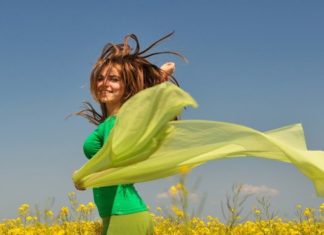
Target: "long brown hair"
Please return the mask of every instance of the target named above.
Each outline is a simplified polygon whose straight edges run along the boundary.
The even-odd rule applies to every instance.
[[[82,110],[75,114],[86,118],[93,124],[98,125],[106,119],[108,115],[106,105],[98,100],[96,89],[97,78],[101,75],[103,69],[107,66],[113,66],[117,64],[121,65],[121,78],[125,85],[125,93],[122,102],[124,102],[135,94],[144,89],[161,83],[168,80],[178,85],[178,83],[174,77],[169,75],[154,64],[147,60],[149,57],[160,54],[173,54],[185,60],[187,59],[177,52],[171,51],[165,51],[150,53],[149,52],[152,48],[162,41],[170,37],[174,33],[172,32],[154,42],[145,49],[141,51],[139,41],[136,35],[132,34],[125,36],[123,44],[116,44],[108,43],[103,49],[101,54],[91,72],[90,79],[90,91],[95,101],[97,101],[100,105],[101,113],[97,112],[89,102],[85,102]],[[132,49],[129,44],[129,40],[133,40],[135,43],[135,49]]]

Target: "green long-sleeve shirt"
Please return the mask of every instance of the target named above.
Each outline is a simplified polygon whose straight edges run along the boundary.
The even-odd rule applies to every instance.
[[[94,200],[99,212],[100,217],[106,217],[112,215],[116,215],[129,214],[148,210],[144,202],[138,194],[133,184],[127,184],[125,185],[121,185],[104,187],[94,188],[93,190]],[[88,136],[84,143],[83,149],[86,156],[89,159],[95,155],[100,149],[107,140],[110,132],[114,125],[116,120],[115,116],[110,116],[94,130],[94,132]]]

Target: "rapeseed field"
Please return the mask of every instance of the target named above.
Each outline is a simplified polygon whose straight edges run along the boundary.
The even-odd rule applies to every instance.
[[[224,234],[235,235],[249,235],[253,234],[260,235],[284,235],[288,234],[297,235],[324,234],[324,203],[317,208],[305,208],[301,205],[296,205],[296,218],[292,220],[285,220],[278,217],[275,212],[271,211],[270,204],[268,200],[264,198],[258,199],[258,206],[251,209],[252,219],[247,219],[241,218],[241,214],[244,202],[249,195],[241,196],[241,186],[234,186],[232,196],[228,196],[222,208],[223,216],[226,222],[221,222],[218,218],[210,216],[202,218],[192,215],[187,212],[189,203],[188,198],[189,193],[184,183],[184,177],[178,183],[170,187],[169,192],[172,201],[169,209],[165,211],[159,207],[156,208],[157,213],[152,213],[154,224],[154,234],[159,235],[220,235]],[[78,203],[75,192],[73,192],[68,194],[70,205],[63,207],[56,213],[49,209],[32,211],[29,204],[22,204],[18,209],[18,214],[17,218],[3,220],[0,224],[0,234],[3,235],[75,235],[93,235],[100,234],[101,228],[101,221],[93,219],[93,213],[95,206],[93,202],[86,204]]]

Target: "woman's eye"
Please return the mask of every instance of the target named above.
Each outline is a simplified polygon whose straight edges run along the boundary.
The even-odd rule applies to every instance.
[[[97,81],[103,81],[105,79],[101,76],[99,76],[98,78],[97,76]]]
[[[120,81],[120,78],[116,76],[112,76],[110,80],[114,82],[116,82]]]

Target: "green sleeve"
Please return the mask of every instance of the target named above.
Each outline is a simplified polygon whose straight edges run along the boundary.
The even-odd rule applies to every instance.
[[[99,151],[103,144],[103,137],[101,132],[100,124],[87,138],[84,143],[83,148],[84,153],[87,158],[90,159]]]

